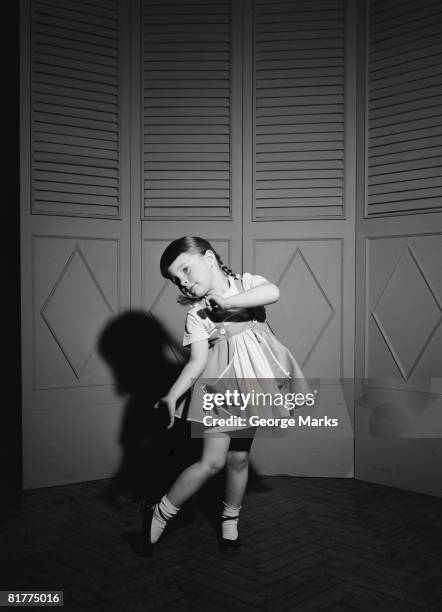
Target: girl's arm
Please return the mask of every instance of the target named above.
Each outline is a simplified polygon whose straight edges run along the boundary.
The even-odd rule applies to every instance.
[[[210,295],[210,298],[214,300],[222,309],[239,308],[246,308],[270,304],[278,301],[280,294],[279,288],[273,283],[267,282],[236,295],[229,297],[222,297],[219,295]]]
[[[207,361],[209,346],[206,338],[201,340],[196,341],[191,344],[191,354],[189,360],[182,370],[179,376],[166,395],[157,402],[154,407],[158,408],[161,403],[166,404],[169,411],[170,421],[168,429],[173,426],[174,422],[176,406],[177,401],[192,385],[202,372]]]

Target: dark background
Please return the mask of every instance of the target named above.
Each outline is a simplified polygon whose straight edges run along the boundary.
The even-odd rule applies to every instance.
[[[15,491],[21,489],[21,362],[20,339],[20,198],[19,175],[19,2],[8,2],[3,7],[3,94],[3,136],[3,158],[6,162],[3,178],[3,241],[2,267],[4,292],[2,300],[5,310],[2,334],[2,350],[4,362],[3,372],[0,448],[1,463],[0,476],[3,490]]]

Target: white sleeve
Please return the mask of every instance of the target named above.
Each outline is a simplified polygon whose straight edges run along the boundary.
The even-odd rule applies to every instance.
[[[185,323],[185,328],[182,345],[185,346],[202,339],[211,337],[208,331],[205,327],[200,317],[194,312],[188,311]]]
[[[260,275],[253,275],[247,272],[242,275],[243,286],[245,290],[249,290],[262,284],[270,282],[267,279]]]

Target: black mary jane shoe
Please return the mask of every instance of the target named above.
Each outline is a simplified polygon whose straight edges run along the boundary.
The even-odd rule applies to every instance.
[[[153,545],[150,539],[150,531],[154,509],[154,505],[149,505],[146,501],[142,500],[139,504],[140,525],[139,538],[139,554],[146,557],[151,556],[153,551]]]
[[[219,543],[219,547],[220,551],[228,553],[231,552],[235,552],[239,550],[241,546],[241,540],[239,535],[235,540],[227,539],[222,537],[222,527],[220,531]],[[221,517],[221,523],[226,520],[238,520],[238,516],[234,517]]]

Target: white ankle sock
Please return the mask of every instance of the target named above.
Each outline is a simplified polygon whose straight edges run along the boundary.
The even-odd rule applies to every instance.
[[[227,504],[223,500],[223,506],[222,519],[232,517],[233,520],[223,520],[221,524],[222,530],[222,536],[224,539],[235,540],[238,536],[238,531],[237,527],[238,519],[233,517],[238,517],[241,507],[234,507]]]
[[[156,543],[160,537],[169,520],[175,515],[176,515],[180,508],[175,507],[165,494],[160,501],[155,507],[152,519],[150,534],[151,543]]]

